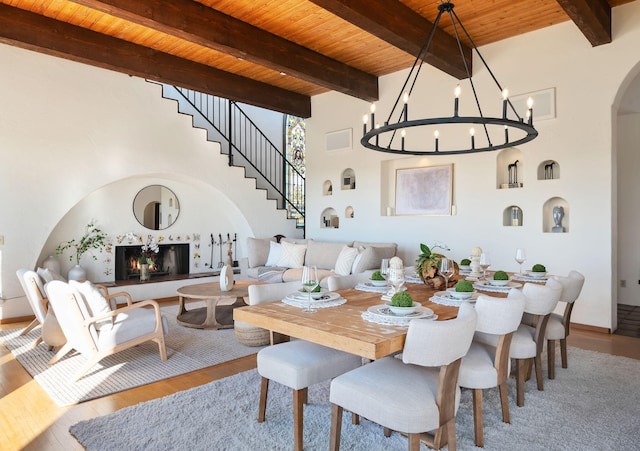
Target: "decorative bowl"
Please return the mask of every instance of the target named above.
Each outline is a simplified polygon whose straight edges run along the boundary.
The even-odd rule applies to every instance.
[[[541,278],[545,277],[547,273],[545,272],[539,272],[529,271],[527,272],[530,277],[537,278]]]
[[[491,279],[487,281],[490,285],[497,286],[506,286],[509,282],[509,280],[499,280]]]
[[[459,265],[459,270],[462,271],[470,271],[470,265]]]
[[[324,296],[326,290],[322,288],[320,292],[312,292],[311,294],[311,298],[315,300],[321,299],[323,295]],[[300,288],[299,292],[306,297],[308,297],[308,293],[305,291],[301,289]]]
[[[385,280],[375,280],[371,279],[369,280],[372,286],[380,287],[387,286],[388,282]]]
[[[448,290],[449,294],[455,299],[462,300],[470,299],[473,294],[473,292],[459,292],[455,291],[455,288],[452,288]]]
[[[387,303],[387,305],[392,312],[396,315],[401,316],[405,316],[414,313],[418,307],[421,307],[421,304],[414,301],[412,306],[410,307],[401,307],[393,306],[389,303]]]

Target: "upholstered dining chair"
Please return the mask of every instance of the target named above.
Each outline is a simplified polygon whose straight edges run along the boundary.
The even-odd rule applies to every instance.
[[[476,332],[497,336],[497,347],[478,341],[473,341],[468,352],[462,359],[458,382],[461,388],[472,389],[475,441],[477,447],[484,447],[483,430],[483,389],[498,387],[500,396],[503,420],[506,424],[510,422],[507,382],[510,371],[510,361],[509,354],[512,337],[520,324],[524,310],[525,302],[524,296],[519,290],[511,289],[507,298],[499,298],[482,295],[478,297],[475,306],[477,317]]]
[[[327,279],[327,287],[329,291],[341,290],[342,289],[354,288],[358,283],[362,283],[366,282],[370,279],[371,275],[371,270],[366,272],[347,275],[342,276],[338,275],[329,276]]]
[[[48,363],[54,364],[72,350],[76,350],[88,359],[73,377],[73,381],[77,380],[102,359],[108,356],[148,341],[155,341],[158,345],[161,360],[166,361],[167,357],[164,335],[167,329],[166,318],[162,317],[158,303],[152,300],[147,300],[135,303],[129,303],[125,306],[112,310],[109,303],[100,290],[88,282],[82,283],[72,282],[52,281],[45,285],[46,292],[67,341]]]
[[[566,277],[562,276],[552,276],[553,279],[561,283],[563,287],[560,302],[566,303],[563,314],[553,313],[550,315],[546,330],[548,366],[548,379],[555,379],[555,355],[556,341],[559,341],[560,345],[562,367],[567,369],[568,365],[566,337],[570,334],[570,323],[571,315],[575,302],[579,296],[584,285],[585,277],[577,271],[573,270]]]
[[[456,451],[455,415],[459,404],[458,376],[461,360],[466,354],[471,344],[476,325],[476,312],[470,304],[464,302],[460,307],[456,320],[436,321],[417,319],[410,322],[401,359],[391,356],[380,359],[339,376],[330,383],[330,400],[332,407],[330,450],[339,450],[343,409],[347,410],[391,430],[408,434],[408,450],[419,450],[421,433],[435,431],[433,442],[428,446],[438,449],[447,444],[450,451]]]
[[[299,451],[303,450],[303,411],[307,398],[308,387],[317,383],[330,379],[362,365],[361,357],[306,341],[294,339],[290,341],[272,345],[260,350],[257,355],[257,369],[261,377],[261,385],[258,416],[258,422],[265,422],[269,382],[274,381],[292,389],[293,393],[294,443],[294,450]],[[301,286],[299,282],[292,283],[281,283],[249,286],[249,298],[252,305],[265,302],[279,301],[292,292],[298,290]]]
[[[25,335],[35,328],[41,326],[40,335],[33,344],[34,347],[43,342],[51,348],[56,348],[61,346],[67,341],[60,327],[52,309],[49,308],[49,303],[46,296],[42,279],[35,271],[26,269],[18,269],[16,273],[22,287],[35,316],[34,320],[22,331],[20,335]]]
[[[557,280],[549,279],[545,285],[541,285],[533,283],[525,283],[522,292],[525,298],[525,305],[524,312],[529,315],[533,325],[521,323],[513,336],[509,356],[515,360],[517,406],[524,407],[524,385],[527,378],[531,373],[531,365],[534,365],[538,390],[544,390],[541,361],[541,356],[544,345],[546,329],[549,318],[556,306],[562,294],[562,286]]]

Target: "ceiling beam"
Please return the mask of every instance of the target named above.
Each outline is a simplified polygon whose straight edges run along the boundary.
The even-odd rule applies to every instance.
[[[611,8],[607,0],[557,0],[558,3],[594,47],[612,42],[611,19]]]
[[[6,5],[0,3],[0,42],[43,53],[95,66],[174,85],[305,118],[311,116],[311,104],[310,97],[249,79],[122,40]]]
[[[282,38],[191,0],[74,0],[74,2],[158,31],[255,63],[317,85],[368,101],[378,100],[378,82],[377,77]]]
[[[310,0],[314,3],[347,21],[414,56],[419,54],[425,42],[433,24],[408,7],[396,0]],[[429,64],[459,79],[468,78],[456,39],[438,29],[434,37],[425,61]],[[463,45],[463,53],[470,72],[472,75],[472,50],[467,46]]]

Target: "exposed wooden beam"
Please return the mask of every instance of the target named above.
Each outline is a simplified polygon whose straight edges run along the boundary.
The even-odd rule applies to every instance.
[[[564,9],[567,14],[578,27],[590,42],[592,46],[596,46],[612,42],[611,19],[611,8],[607,0],[557,0],[558,4]]]
[[[282,38],[191,0],[73,0],[75,2],[100,11],[215,50],[226,53],[312,83],[368,101],[378,100],[378,82],[377,77]]]
[[[9,6],[0,3],[0,42],[55,56],[157,81],[172,84],[249,104],[306,118],[311,116],[311,106],[310,97],[249,79],[135,44]]]
[[[364,30],[384,40],[414,56],[419,54],[425,42],[433,24],[403,4],[396,0],[310,0],[315,4],[352,23]],[[438,29],[435,35],[425,61],[431,65],[459,79],[468,78],[456,39]],[[472,49],[463,45],[463,52],[470,72],[472,75]]]

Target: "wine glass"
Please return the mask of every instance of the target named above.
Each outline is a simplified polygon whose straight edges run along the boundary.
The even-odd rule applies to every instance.
[[[314,313],[318,310],[311,308],[312,300],[311,293],[318,287],[319,283],[317,276],[317,270],[315,266],[303,266],[302,275],[302,290],[308,294],[308,304],[306,308],[301,311],[307,313]]]
[[[446,258],[441,258],[439,264],[439,269],[441,274],[445,280],[445,292],[448,288],[449,282],[449,278],[455,274],[455,268],[453,260]]]
[[[483,271],[483,278],[486,280],[487,269],[491,266],[491,263],[489,254],[485,252],[482,252],[480,259],[479,264]]]
[[[380,272],[381,274],[384,278],[386,280],[388,279],[389,271],[389,258],[385,258],[381,260],[381,265]]]
[[[522,265],[526,260],[526,256],[525,249],[523,248],[518,248],[516,249],[515,258],[516,262],[520,265],[520,269],[519,273],[522,274]]]

